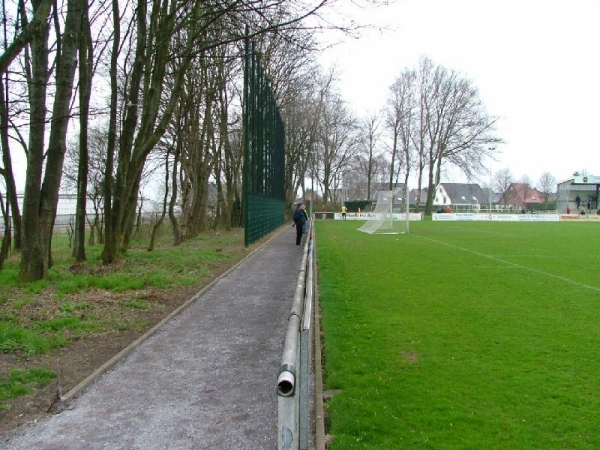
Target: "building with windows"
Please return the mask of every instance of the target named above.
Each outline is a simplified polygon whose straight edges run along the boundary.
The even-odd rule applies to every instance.
[[[499,204],[506,208],[519,211],[524,210],[528,210],[530,206],[537,205],[544,203],[544,197],[538,190],[530,186],[526,183],[511,183],[504,193],[500,197]]]
[[[478,184],[466,183],[440,183],[436,188],[435,195],[433,203],[434,207],[443,207],[450,206],[454,212],[477,212],[483,207],[487,207],[489,200],[489,192],[487,195]]]
[[[568,205],[572,213],[577,213],[583,209],[588,213],[598,210],[598,205],[597,200],[600,193],[600,177],[588,175],[578,175],[557,184],[557,212],[565,214]]]

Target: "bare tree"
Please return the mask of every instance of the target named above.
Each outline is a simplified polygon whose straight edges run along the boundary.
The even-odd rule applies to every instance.
[[[325,75],[321,73],[314,60],[312,49],[316,48],[315,39],[308,30],[295,30],[282,35],[267,34],[259,43],[259,48],[263,56],[263,60],[270,78],[286,129],[285,197],[287,203],[290,207],[299,190],[306,192],[305,180],[314,178],[314,151],[323,105],[323,96],[328,90],[335,77],[334,69]]]
[[[104,206],[104,189],[108,140],[107,131],[103,124],[98,123],[88,130],[87,143],[87,179],[85,183],[81,183],[81,161],[82,155],[80,149],[81,137],[77,136],[78,143],[71,142],[67,147],[63,172],[64,177],[62,185],[65,190],[78,192],[79,198],[78,186],[86,185],[86,222],[90,229],[90,234],[88,240],[88,245],[93,245],[97,242],[104,243],[102,226]],[[88,207],[91,203],[92,214],[88,214]]]
[[[168,151],[165,155],[164,174],[165,172],[165,184],[164,182],[165,190],[162,205],[162,210],[160,216],[158,216],[156,221],[153,226],[152,229],[148,251],[153,251],[155,246],[155,242],[156,236],[164,220],[167,211],[167,207],[169,199],[169,188],[168,190],[169,182],[169,154]]]
[[[493,179],[492,186],[491,186],[494,191],[500,194],[500,203],[507,204],[509,196],[508,191],[511,185],[514,181],[514,178],[509,168],[505,168],[496,172]]]
[[[272,35],[273,39],[265,40],[264,55],[276,74],[279,98],[293,98],[283,93],[291,90],[292,82],[285,88],[283,81],[295,75],[293,63],[279,64],[277,48],[286,47],[276,41],[286,42],[290,48],[311,49],[308,38],[292,31],[300,29],[302,20],[320,10],[332,1],[268,0],[259,2],[163,0],[148,3],[131,0],[82,4],[80,0],[49,2],[45,0],[23,1],[18,4],[16,20],[18,29],[12,42],[0,57],[0,73],[7,73],[9,66],[18,64],[23,81],[19,87],[26,133],[15,132],[16,138],[26,152],[27,160],[23,217],[23,243],[20,275],[22,279],[32,280],[44,277],[52,263],[51,234],[55,218],[66,148],[66,131],[73,112],[76,64],[81,68],[79,82],[80,130],[78,191],[79,195],[76,252],[77,259],[84,259],[83,242],[86,182],[86,161],[94,159],[86,154],[89,96],[95,58],[107,51],[111,60],[106,65],[110,95],[104,113],[108,115],[105,173],[102,182],[105,213],[103,263],[108,264],[120,259],[120,252],[128,247],[132,234],[142,178],[151,154],[165,133],[180,102],[194,65],[215,64],[203,57],[244,39],[246,26],[250,37]],[[230,82],[226,69],[205,66],[201,83],[211,79],[213,84],[199,96],[200,104],[189,110],[191,114],[202,112],[200,133],[205,131],[204,140],[198,147],[200,159],[206,162],[193,189],[200,189],[207,176],[219,177],[228,170],[232,187],[225,195],[236,195],[239,170],[239,128],[230,131],[229,102],[221,96],[224,84]],[[2,175],[10,183],[12,165],[5,136],[1,136],[3,149]],[[95,16],[104,21],[98,34],[89,32]],[[18,215],[15,189],[10,187],[8,201]],[[315,147],[321,140],[314,125],[312,129]],[[201,206],[205,199],[203,191],[194,193]],[[189,143],[195,144],[191,125],[187,130]],[[227,152],[229,167],[223,166],[220,156]],[[4,130],[9,114],[0,110]],[[6,94],[0,103],[11,106]],[[8,93],[9,87],[0,85],[1,93]],[[201,227],[203,222],[194,222],[194,226]],[[180,168],[188,163],[182,158]],[[17,84],[12,81],[11,94]],[[87,7],[96,9],[87,13]]]
[[[0,211],[2,215],[2,219],[4,224],[3,231],[0,244],[0,270],[1,270],[8,256],[10,251],[12,230],[11,229],[11,223],[10,219],[8,215],[8,210],[5,205],[2,193],[0,193]]]
[[[119,139],[115,188],[119,195],[110,197],[112,202],[107,222],[106,243],[102,256],[103,262],[107,264],[117,260],[121,251],[128,248],[143,166],[149,154],[165,132],[186,85],[186,78],[196,56],[205,55],[207,51],[228,43],[244,39],[244,29],[247,24],[251,35],[256,35],[293,28],[296,23],[322,6],[307,7],[300,2],[295,2],[282,9],[280,2],[273,0],[262,2],[179,2],[165,0],[151,4],[138,3],[130,29],[135,30],[135,39],[131,39],[132,66],[127,68],[126,88],[123,93],[123,102],[126,106]],[[205,140],[203,144],[214,151],[218,146],[214,139],[213,114],[211,110],[203,118],[201,133]],[[194,192],[193,216],[206,200],[200,192]],[[215,92],[206,89],[206,108],[213,108]],[[207,189],[202,185],[202,179],[196,179],[192,189]],[[167,92],[163,81],[167,76],[173,80]],[[195,230],[202,229],[203,223],[191,222]],[[214,165],[214,160],[206,159],[207,164]],[[201,171],[197,173],[203,177],[207,172]]]
[[[359,136],[357,155],[362,156],[359,160],[359,166],[366,179],[367,187],[367,198],[371,198],[371,189],[373,181],[381,168],[379,166],[380,159],[378,157],[380,153],[378,144],[381,136],[381,120],[379,114],[371,114],[359,124],[358,132]]]
[[[357,121],[338,93],[330,93],[325,95],[324,100],[320,134],[316,143],[316,149],[318,157],[318,177],[322,187],[324,203],[334,196],[332,190],[340,187],[342,175],[349,166],[358,149]]]
[[[344,182],[344,189],[345,187],[347,198],[355,200],[362,199],[366,199],[367,186],[367,182],[364,168],[367,166],[364,156],[359,154],[352,161],[348,170],[343,174]],[[378,168],[380,165],[387,166],[387,161],[382,161],[383,157],[381,157],[374,163]]]
[[[28,154],[25,193],[23,205],[23,241],[20,271],[20,278],[24,280],[36,280],[45,277],[48,269],[52,266],[51,239],[57,207],[66,143],[66,135],[72,96],[77,54],[81,32],[82,6],[83,0],[68,0],[63,33],[56,29],[55,90],[49,132],[48,148],[45,149],[47,97],[47,78],[50,70],[48,57],[50,49],[49,36],[50,26],[41,27],[31,40],[30,49],[32,55],[30,85],[31,123]],[[59,12],[55,9],[54,14],[58,16]]]
[[[41,35],[45,34],[47,27],[47,22],[53,3],[51,0],[32,1],[32,18],[28,19],[26,15],[25,6],[25,2],[20,2],[18,8],[21,15],[20,31],[15,37],[9,46],[5,39],[5,46],[4,51],[0,57],[0,74],[5,74],[12,62],[20,55],[23,50]],[[6,19],[6,9],[4,9],[4,16]]]
[[[241,78],[242,69],[239,59],[232,57],[238,53],[235,45],[229,45],[224,48],[225,56],[215,61],[216,75],[220,81],[216,97],[215,108],[218,149],[215,155],[214,167],[217,195],[214,218],[216,226],[228,229],[233,226],[241,226],[243,222],[241,210],[242,196],[242,166],[243,162],[242,115],[241,107],[236,106],[243,104],[237,100],[243,98],[243,90],[235,81]]]
[[[415,70],[407,70],[400,75],[390,87],[390,95],[387,100],[386,115],[386,125],[392,139],[390,177],[389,181],[391,190],[395,174],[397,183],[400,171],[404,171],[404,183],[407,184],[415,161],[417,165],[418,177],[420,181],[424,166],[423,152],[416,153],[415,150],[421,139],[415,139],[414,130],[417,126],[418,104],[416,100],[417,88],[416,84],[417,79]]]
[[[5,79],[0,78],[0,138],[3,167],[0,167],[0,177],[4,178],[4,183],[6,187],[6,210],[3,216],[6,221],[4,227],[5,230],[11,229],[11,221],[14,226],[15,237],[14,241],[16,250],[20,250],[21,246],[21,214],[17,196],[17,191],[9,141],[10,143],[9,129],[10,131],[9,108],[8,75],[5,75]]]
[[[319,183],[319,170],[321,163],[318,157],[317,150],[320,146],[322,123],[324,115],[326,99],[334,85],[336,74],[334,68],[322,75],[315,66],[310,66],[301,82],[303,89],[299,89],[292,97],[285,102],[281,112],[286,125],[286,157],[285,176],[287,201],[291,205],[299,189],[306,193],[305,179],[311,179],[311,190],[315,179]]]
[[[526,209],[527,207],[528,200],[533,200],[532,195],[534,188],[532,187],[532,183],[531,178],[527,175],[523,175],[520,180],[518,184],[518,192],[515,192],[517,196],[522,198],[523,205],[523,209]]]
[[[557,182],[555,177],[549,172],[544,172],[538,181],[537,186],[538,191],[542,194],[545,203],[547,203],[551,195],[556,193]]]
[[[81,27],[82,35],[79,48],[79,95],[80,113],[79,124],[80,128],[79,159],[77,186],[77,199],[75,232],[73,244],[73,255],[78,262],[86,260],[85,244],[87,189],[89,166],[88,136],[90,103],[92,83],[93,55],[93,49],[88,7],[87,2],[84,2],[81,14]]]
[[[419,188],[420,193],[424,167],[427,168],[427,178],[428,194],[425,212],[430,214],[436,186],[440,182],[442,167],[449,165],[457,167],[470,178],[484,169],[484,162],[491,154],[492,150],[489,144],[500,142],[499,138],[494,135],[496,119],[488,115],[476,89],[470,80],[466,79],[457,72],[435,64],[428,57],[421,57],[418,69],[406,69],[397,80],[392,89],[391,103],[394,107],[391,124],[397,127],[402,117],[410,121],[410,125],[406,124],[399,129],[409,130],[410,144],[415,150]],[[392,135],[397,138],[403,136],[397,131]]]

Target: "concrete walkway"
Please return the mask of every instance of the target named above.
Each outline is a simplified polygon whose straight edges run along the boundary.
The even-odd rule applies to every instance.
[[[276,384],[283,347],[286,325],[300,268],[304,246],[295,246],[295,229],[287,226],[237,266],[199,294],[177,315],[159,327],[107,372],[100,376],[69,404],[69,409],[49,419],[0,439],[0,449],[70,450],[121,449],[223,449],[264,450],[277,448],[277,405]]]

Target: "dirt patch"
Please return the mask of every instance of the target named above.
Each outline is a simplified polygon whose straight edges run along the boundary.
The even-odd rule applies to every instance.
[[[48,354],[36,355],[27,355],[16,353],[0,354],[0,373],[6,373],[8,369],[46,368],[58,374],[57,378],[43,388],[35,388],[31,394],[13,399],[5,402],[5,409],[0,410],[0,435],[4,435],[10,430],[54,413],[53,405],[59,389],[64,394],[71,389],[166,316],[193,296],[203,286],[195,286],[165,292],[155,291],[147,294],[145,301],[147,306],[146,310],[124,307],[108,308],[107,303],[118,303],[118,300],[101,291],[86,295],[86,302],[95,303],[103,306],[93,310],[93,314],[100,314],[107,319],[121,324],[120,329],[97,333],[91,333],[72,338],[69,344]],[[43,300],[37,300],[32,315],[45,308]]]
[[[419,361],[419,357],[417,353],[412,351],[403,351],[401,354],[403,358],[403,360],[411,364],[415,364]]]

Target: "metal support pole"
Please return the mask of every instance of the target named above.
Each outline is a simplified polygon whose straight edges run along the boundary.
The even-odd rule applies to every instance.
[[[409,194],[409,190],[408,183],[405,187],[406,193],[405,197],[406,207],[406,229],[405,234],[409,234],[410,213],[409,205],[410,201]]]
[[[490,168],[490,177],[489,196],[489,211],[487,211],[491,214],[492,196],[492,171]]]

